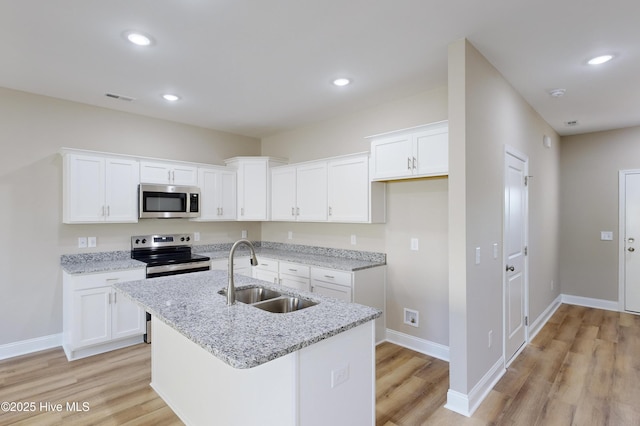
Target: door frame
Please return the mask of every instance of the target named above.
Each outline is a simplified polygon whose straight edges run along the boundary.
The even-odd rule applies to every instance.
[[[507,230],[505,216],[506,205],[505,204],[505,197],[503,194],[503,209],[502,262],[502,285],[503,307],[503,329],[502,350],[505,369],[513,362],[524,349],[529,342],[529,321],[525,321],[525,331],[524,342],[520,348],[516,351],[510,359],[507,359],[506,349],[507,331],[507,314],[506,267],[507,263],[505,250],[507,243]],[[507,180],[506,172],[507,170],[507,157],[512,156],[525,163],[525,177],[532,178],[528,176],[529,168],[529,159],[527,155],[513,147],[506,144],[504,149],[503,170],[503,193],[506,186]],[[527,252],[524,258],[523,264],[524,288],[524,316],[528,319],[529,313],[529,257]],[[529,240],[529,193],[528,182],[525,186],[524,201],[525,206],[524,223],[525,247],[528,248]]]
[[[625,248],[626,220],[626,176],[630,174],[640,174],[640,169],[626,169],[619,171],[619,216],[618,239],[618,310],[621,312],[626,312],[625,307],[625,261],[626,257]]]

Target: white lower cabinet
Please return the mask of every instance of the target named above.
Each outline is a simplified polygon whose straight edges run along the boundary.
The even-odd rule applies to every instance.
[[[364,269],[351,272],[317,267],[310,267],[311,291],[318,294],[346,301],[373,307],[381,310],[384,314],[375,321],[376,335],[376,342],[381,342],[385,340],[386,332],[385,310],[386,302],[385,296],[386,278],[386,265]]]
[[[299,290],[306,291],[310,291],[310,277],[309,266],[288,262],[258,257],[258,265],[254,268],[253,275],[254,278],[270,282]]]
[[[250,277],[253,277],[253,269],[254,269],[251,265],[249,256],[238,256],[234,258],[234,274],[238,274]],[[219,270],[228,271],[228,258],[224,258],[220,259],[215,259],[211,260],[210,269],[213,270]]]
[[[76,275],[63,272],[63,347],[69,360],[73,360],[142,342],[142,337],[146,330],[146,320],[144,310],[134,303],[117,292],[112,285],[118,282],[145,279],[145,269]]]

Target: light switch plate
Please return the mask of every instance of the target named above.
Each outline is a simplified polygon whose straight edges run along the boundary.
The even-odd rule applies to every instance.
[[[246,230],[242,230],[241,233],[241,238],[247,238],[247,232]]]
[[[611,231],[601,231],[601,238],[599,238],[603,241],[612,241],[613,239],[613,232]]]
[[[288,239],[293,239],[293,233],[292,231],[288,231]]]
[[[200,241],[200,233],[198,232],[194,232],[194,241]]]
[[[95,237],[87,237],[88,247],[96,247],[97,245],[97,238]]]
[[[481,249],[480,247],[476,247],[475,252],[475,265],[480,264],[480,257]]]
[[[79,237],[78,240],[78,248],[87,248],[88,243],[86,237]]]
[[[411,238],[410,243],[410,247],[412,251],[418,251],[419,249],[419,242],[418,238]]]
[[[352,245],[356,245],[357,243],[357,239],[355,234],[352,234],[350,238],[350,241]]]

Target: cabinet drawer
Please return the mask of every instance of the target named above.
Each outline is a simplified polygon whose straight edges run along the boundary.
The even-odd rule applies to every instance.
[[[115,283],[129,281],[140,280],[145,278],[145,268],[140,269],[124,270],[87,274],[77,275],[71,275],[71,280],[70,281],[72,290],[78,290],[109,286]]]
[[[348,272],[314,267],[311,270],[311,279],[316,280],[351,287],[352,283],[352,273]]]
[[[257,268],[253,268],[253,278],[261,280],[270,282],[271,283],[278,284],[279,282],[278,273],[276,272],[271,271]]]
[[[310,274],[310,268],[307,266],[293,263],[285,262],[279,262],[280,266],[279,272],[282,274],[292,275],[296,276],[309,278]]]
[[[278,271],[278,261],[273,259],[268,258],[264,258],[258,257],[258,265],[254,268],[260,270],[269,271],[277,273]]]

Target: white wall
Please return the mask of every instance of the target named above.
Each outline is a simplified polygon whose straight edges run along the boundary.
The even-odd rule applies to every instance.
[[[387,327],[423,339],[448,346],[448,312],[447,231],[447,178],[391,182],[387,184],[387,224],[358,225],[334,224],[263,223],[262,236],[264,240],[383,252],[387,253]],[[447,88],[434,90],[380,105],[355,113],[262,139],[262,155],[288,157],[292,163],[370,150],[366,136],[447,119]],[[420,328],[403,325],[403,307],[419,310]],[[419,238],[419,252],[409,250],[411,237]],[[357,246],[350,245],[350,234],[357,236]],[[287,231],[293,231],[293,240],[287,240]]]
[[[62,291],[59,263],[60,254],[89,251],[77,249],[77,237],[95,235],[98,239],[97,251],[130,250],[130,236],[140,234],[200,231],[203,243],[232,241],[239,237],[242,229],[249,230],[249,237],[260,239],[260,223],[195,223],[184,220],[149,220],[136,224],[104,225],[65,225],[61,223],[62,179],[61,157],[57,154],[60,146],[223,165],[223,159],[239,155],[259,155],[261,143],[255,139],[49,98],[0,88],[0,120],[2,152],[0,156],[0,231],[3,241],[0,245],[0,325],[0,345],[60,333],[62,329]]]
[[[490,255],[494,242],[502,248],[504,148],[506,144],[528,155],[532,182],[529,188],[529,275],[529,314],[534,321],[559,294],[558,286],[551,291],[550,280],[558,282],[559,184],[559,137],[554,132],[485,58],[465,39],[449,45],[449,124],[450,130],[449,227],[450,389],[466,396],[503,356],[503,275],[502,249],[496,261]],[[548,149],[541,146],[544,134],[551,136],[552,148]],[[481,247],[481,264],[475,265],[475,247]],[[493,346],[488,345],[488,332],[493,331]]]

